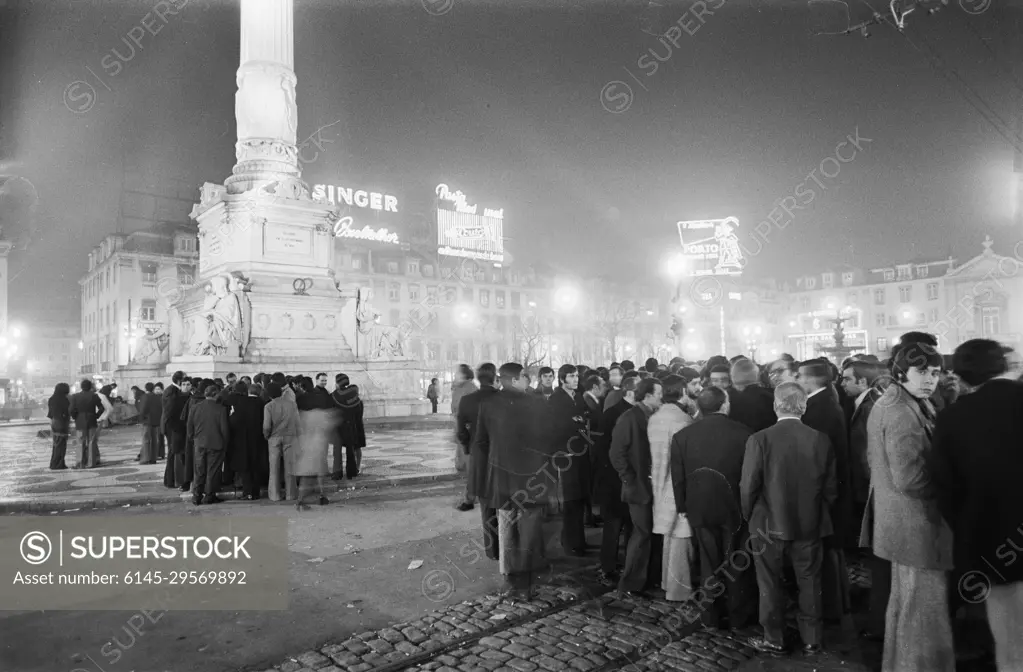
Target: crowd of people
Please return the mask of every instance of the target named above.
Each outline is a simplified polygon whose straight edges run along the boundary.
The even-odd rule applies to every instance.
[[[808,654],[820,650],[825,624],[852,613],[846,558],[861,557],[871,573],[869,626],[860,636],[883,643],[883,672],[953,672],[959,652],[953,626],[970,616],[961,608],[984,601],[999,671],[1023,669],[1023,563],[1014,564],[1023,548],[1023,495],[1014,480],[1023,470],[1023,390],[1020,354],[994,341],[979,339],[964,343],[950,356],[940,356],[934,336],[910,331],[883,362],[873,355],[853,355],[837,366],[825,358],[797,362],[788,354],[762,367],[743,355],[697,362],[648,360],[640,370],[627,361],[599,368],[571,365],[539,369],[535,388],[520,364],[460,366],[452,387],[452,411],[456,418],[457,461],[467,473],[466,491],[456,507],[464,512],[480,506],[486,555],[497,562],[510,596],[530,600],[535,573],[547,566],[543,522],[552,510],[561,510],[560,544],[568,555],[587,556],[586,526],[601,528],[599,581],[625,594],[643,597],[660,588],[667,600],[697,605],[705,628],[741,629],[758,621],[764,633],[749,643],[769,655],[791,652],[795,639],[786,635],[786,598],[795,596],[800,647]]]
[[[191,493],[194,505],[221,503],[218,493],[224,488],[240,488],[242,499],[257,500],[265,493],[274,501],[295,500],[297,508],[304,508],[311,492],[319,492],[319,504],[327,504],[323,481],[328,475],[335,480],[358,477],[365,440],[363,405],[358,389],[343,372],[336,375],[333,392],[328,390],[328,374],[319,372],[315,377],[260,373],[252,377],[227,374],[226,380],[190,378],[182,371],[176,371],[166,389],[161,383],[148,383],[134,396],[142,427],[139,463],[153,464],[165,459],[164,486]],[[77,443],[72,450],[72,469],[101,467],[99,435],[111,412],[115,384],[96,391],[91,380],[81,380],[79,393],[71,394],[69,384],[59,382],[48,402],[52,438],[51,469],[67,469],[66,458],[72,424],[77,433]],[[328,466],[330,450],[334,459]]]

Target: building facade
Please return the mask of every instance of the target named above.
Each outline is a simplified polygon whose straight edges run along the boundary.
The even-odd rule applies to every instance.
[[[161,333],[169,323],[168,307],[175,295],[195,283],[198,254],[197,230],[195,226],[171,224],[162,224],[150,230],[108,235],[89,255],[89,271],[80,279],[81,293],[81,325],[82,359],[81,374],[102,380],[112,379],[117,368],[130,363],[138,350],[159,341]]]
[[[65,382],[73,387],[79,378],[82,360],[81,331],[77,316],[61,311],[41,309],[29,312],[25,311],[12,315],[12,323],[24,332],[19,340],[25,350],[19,357],[18,377],[22,382],[22,389],[32,398],[43,399],[50,397],[57,382]]]
[[[982,253],[960,266],[954,258],[939,260],[918,260],[875,269],[844,267],[797,279],[787,301],[785,349],[799,360],[820,356],[819,347],[833,345],[836,322],[841,319],[847,347],[885,359],[904,332],[916,330],[934,333],[938,338],[940,351],[948,353],[970,338],[987,338],[1018,345],[1023,328],[1020,302],[1023,298],[1023,275],[1019,258],[994,254],[989,237],[984,241]]]

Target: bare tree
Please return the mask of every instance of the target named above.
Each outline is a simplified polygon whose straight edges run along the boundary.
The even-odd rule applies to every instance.
[[[594,315],[593,326],[597,333],[610,351],[611,359],[619,359],[619,342],[627,326],[634,323],[639,309],[637,301],[623,300],[617,297],[609,296],[597,306]]]
[[[543,365],[548,356],[548,338],[539,319],[534,316],[528,316],[524,318],[516,316],[513,322],[513,338],[520,362],[526,370]]]

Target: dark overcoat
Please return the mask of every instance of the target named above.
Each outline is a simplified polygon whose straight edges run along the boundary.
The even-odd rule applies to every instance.
[[[845,421],[845,415],[837,399],[836,389],[831,385],[807,399],[806,411],[802,417],[803,424],[826,435],[834,452],[837,483],[837,497],[831,511],[832,523],[836,537],[844,541],[852,531],[851,471],[848,438]]]
[[[581,501],[589,498],[592,483],[589,439],[584,437],[585,421],[581,423],[575,418],[583,418],[583,413],[578,400],[562,387],[557,387],[547,402],[550,414],[552,428],[550,436],[551,445],[549,451],[554,458],[554,464],[561,473],[562,490],[564,501]]]
[[[226,468],[233,472],[253,471],[259,473],[267,471],[269,466],[268,445],[262,431],[264,403],[259,397],[235,395],[232,399],[232,411],[229,419],[230,433],[230,448],[227,457]]]

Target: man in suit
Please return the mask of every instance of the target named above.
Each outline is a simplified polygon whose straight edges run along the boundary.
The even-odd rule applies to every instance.
[[[775,654],[784,653],[785,599],[783,584],[783,569],[786,556],[791,561],[799,590],[799,615],[797,620],[805,651],[810,654],[819,651],[823,632],[822,603],[822,539],[833,534],[830,509],[837,498],[836,459],[828,437],[799,421],[807,409],[807,395],[797,383],[784,383],[775,388],[775,410],[779,419],[776,425],[752,435],[747,442],[740,487],[742,512],[755,538],[751,539],[760,597],[760,620],[765,636],[750,640],[750,645],[758,651]]]
[[[191,393],[191,381],[184,372],[179,370],[172,375],[172,381],[164,391],[162,399],[161,431],[166,438],[167,449],[168,453],[164,476],[164,485],[168,488],[181,488],[182,492],[187,491],[184,486],[191,484],[192,475],[185,473],[186,462],[185,457],[186,427],[182,415]]]
[[[555,388],[548,401],[552,424],[551,441],[551,455],[562,453],[566,456],[557,460],[557,467],[560,472],[564,502],[563,512],[562,545],[567,554],[579,557],[585,556],[587,548],[585,533],[585,510],[590,494],[591,477],[589,452],[579,433],[585,429],[585,422],[577,400],[578,374],[575,366],[567,364],[558,368],[559,387]]]
[[[640,381],[635,392],[635,405],[620,417],[613,430],[610,459],[622,482],[621,500],[628,504],[633,530],[628,543],[625,568],[619,582],[619,591],[644,598],[648,579],[660,578],[648,576],[651,557],[651,542],[653,526],[652,495],[652,465],[648,432],[648,419],[662,404],[662,386],[656,378],[648,378]]]
[[[745,425],[729,417],[730,403],[726,391],[712,386],[703,390],[696,399],[702,419],[676,433],[671,442],[671,468],[673,489],[678,513],[686,515],[694,534],[700,554],[701,582],[706,588],[736,550],[742,549],[748,538],[748,532],[740,508],[739,489],[747,441],[753,432]],[[718,594],[710,608],[704,611],[702,618],[705,626],[715,628],[722,627],[722,617],[727,616],[730,628],[742,628],[753,615],[755,600],[755,580],[752,573],[730,566],[723,581],[727,594]]]
[[[579,397],[581,402],[579,406],[582,411],[586,426],[585,431],[588,435],[586,442],[588,446],[587,455],[589,462],[590,483],[584,508],[584,526],[593,528],[600,527],[603,523],[602,517],[593,513],[593,476],[596,466],[596,452],[593,448],[600,430],[602,417],[604,410],[604,396],[608,388],[608,384],[596,370],[590,370],[582,381],[582,393]]]
[[[832,384],[832,372],[830,363],[824,360],[810,360],[801,364],[799,368],[799,383],[807,394],[806,410],[801,423],[826,435],[835,454],[838,496],[831,512],[834,535],[824,541],[823,591],[824,618],[830,621],[838,621],[851,610],[848,577],[844,556],[844,548],[847,537],[851,532],[852,505],[850,493],[850,465],[847,433],[844,414],[838,400],[837,393]]]
[[[151,382],[146,382],[145,387],[146,392],[141,401],[140,408],[140,423],[143,427],[143,445],[140,460],[140,464],[156,464],[161,434],[160,428],[162,423],[162,397],[157,397],[155,393],[155,385]]]
[[[101,420],[107,415],[108,404],[103,397],[94,391],[92,381],[84,378],[80,385],[81,391],[71,396],[69,406],[69,416],[74,422],[79,435],[80,444],[77,450],[77,468],[92,468],[100,466],[100,457],[98,445],[99,428]]]
[[[456,507],[459,511],[468,511],[474,509],[474,500],[479,497],[483,502],[486,498],[486,462],[478,455],[472,455],[471,450],[482,403],[499,392],[495,385],[497,374],[496,366],[491,363],[484,363],[477,369],[476,376],[480,384],[479,389],[464,396],[459,405],[456,421],[456,437],[463,450],[468,457],[466,488],[462,500]],[[496,510],[481,504],[484,546],[487,557],[496,560],[499,553],[497,533],[498,526]]]
[[[960,397],[938,416],[933,440],[932,469],[941,514],[952,528],[955,589],[949,594],[953,609],[966,600],[973,602],[984,600],[999,670],[1023,670],[1023,645],[1019,636],[1023,625],[1023,563],[1018,563],[1019,549],[1023,547],[1023,494],[1018,485],[1018,477],[1023,471],[1023,389],[1009,363],[1006,349],[993,340],[974,339],[957,346],[951,367],[971,393]],[[986,577],[987,581],[967,580],[970,575]]]
[[[533,574],[546,566],[542,526],[543,511],[557,487],[556,474],[551,474],[548,409],[542,396],[528,391],[521,364],[505,363],[499,370],[502,389],[480,406],[479,418],[471,446],[471,454],[486,466],[486,491],[481,498],[481,507],[498,510],[499,566],[511,593],[518,597],[531,598]]]
[[[628,505],[622,501],[622,481],[610,460],[610,451],[613,431],[619,418],[633,407],[639,379],[638,375],[623,379],[621,385],[624,396],[619,402],[605,410],[602,416],[600,430],[594,449],[595,457],[595,475],[594,498],[600,509],[603,520],[600,560],[601,568],[597,576],[602,585],[609,587],[616,585],[620,577],[617,569],[620,539],[623,531],[627,540],[631,536],[632,524]]]
[[[773,393],[759,384],[760,371],[757,365],[748,359],[741,359],[732,364],[730,376],[734,390],[730,395],[730,406],[729,417],[733,420],[741,423],[750,429],[751,433],[765,429],[777,421],[773,408]]]
[[[261,487],[263,477],[269,472],[269,459],[268,444],[263,432],[264,410],[265,405],[259,395],[260,391],[258,386],[240,380],[235,387],[235,393],[229,397],[232,401],[229,420],[230,438],[226,467],[231,473],[240,475],[242,486],[242,497],[246,500],[259,500]]]
[[[216,496],[219,486],[230,434],[228,408],[216,401],[220,391],[215,385],[208,385],[204,392],[205,400],[197,403],[189,410],[186,426],[186,435],[192,439],[195,453],[192,500],[194,505],[219,503],[223,501]]]

